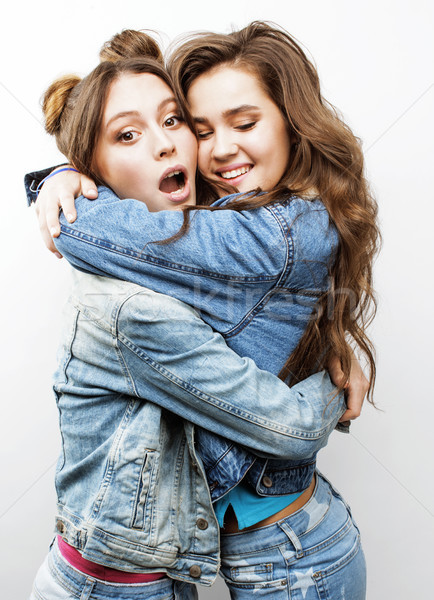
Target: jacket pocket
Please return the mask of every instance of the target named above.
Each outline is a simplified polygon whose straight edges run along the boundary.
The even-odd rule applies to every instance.
[[[144,530],[146,525],[146,529],[149,529],[152,516],[152,507],[157,477],[158,453],[154,450],[147,450],[145,454],[137,485],[131,523],[131,527],[137,529]]]

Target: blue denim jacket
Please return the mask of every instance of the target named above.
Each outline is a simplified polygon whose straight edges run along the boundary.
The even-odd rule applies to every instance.
[[[334,398],[335,389],[324,371],[291,388],[267,371],[259,370],[251,359],[241,357],[228,348],[222,337],[206,324],[192,308],[172,298],[120,280],[75,272],[75,285],[66,309],[62,339],[54,382],[62,434],[62,450],[56,471],[57,509],[57,530],[67,542],[79,549],[85,558],[107,566],[133,572],[166,571],[171,577],[209,585],[214,581],[219,567],[219,534],[202,461],[195,446],[194,425],[198,425],[241,445],[235,447],[249,455],[241,446],[247,445],[260,454],[270,457],[282,457],[296,464],[313,455],[323,446],[345,408],[342,395]],[[216,363],[219,367],[218,378],[215,372]]]
[[[260,368],[277,374],[297,344],[315,308],[316,301],[329,286],[329,271],[337,250],[338,236],[323,204],[318,199],[309,201],[292,197],[268,207],[249,211],[193,211],[189,231],[178,240],[167,244],[155,243],[179,232],[183,214],[179,211],[149,212],[145,204],[132,200],[121,200],[108,188],[100,188],[98,200],[77,199],[78,218],[72,225],[62,219],[60,236],[56,241],[57,249],[77,268],[91,273],[123,279],[172,296],[194,307],[212,328],[223,335],[228,345],[240,355],[252,358]],[[213,501],[219,498],[233,487],[245,476],[260,495],[293,493],[305,489],[310,483],[315,467],[315,455],[311,454],[300,460],[273,461],[262,459],[214,434],[200,430],[197,434],[197,447],[204,464]],[[223,205],[234,197],[229,196],[215,204]]]

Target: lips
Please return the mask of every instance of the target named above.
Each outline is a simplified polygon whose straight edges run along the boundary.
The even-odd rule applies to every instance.
[[[242,180],[253,168],[253,164],[234,164],[216,169],[215,174],[220,178],[236,187]]]
[[[186,200],[190,194],[190,187],[186,170],[182,165],[178,165],[168,168],[163,174],[159,183],[159,190],[167,196],[172,202],[181,202]]]
[[[225,169],[224,171],[222,170],[218,173],[220,177],[221,177],[226,180],[233,179],[238,177],[247,173],[252,169],[252,165],[247,165],[237,168],[232,168],[229,170]]]

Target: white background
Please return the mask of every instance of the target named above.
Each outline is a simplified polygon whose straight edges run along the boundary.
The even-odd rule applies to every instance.
[[[0,227],[2,291],[1,295],[0,546],[0,583],[2,600],[26,599],[35,573],[45,554],[52,534],[54,503],[53,474],[59,443],[56,411],[50,387],[62,305],[68,289],[68,265],[46,252],[39,236],[34,211],[26,207],[22,178],[25,172],[60,162],[54,142],[41,127],[40,95],[54,77],[66,72],[84,74],[96,65],[101,44],[122,28],[146,28],[164,32],[163,43],[185,31],[211,29],[226,32],[256,19],[273,20],[286,28],[309,49],[318,67],[326,98],[338,106],[357,135],[363,140],[369,176],[379,203],[384,245],[375,270],[380,309],[372,332],[378,351],[378,382],[375,399],[381,411],[366,405],[362,418],[353,425],[351,436],[335,434],[320,459],[320,466],[347,498],[362,530],[369,571],[369,600],[432,599],[432,552],[434,537],[432,342],[433,245],[432,240],[434,139],[433,3],[428,1],[369,0],[357,3],[341,0],[297,2],[219,0],[215,5],[201,1],[167,2],[80,0],[65,3],[43,0],[33,4],[8,3],[8,15],[2,18],[0,94],[2,130]],[[201,599],[229,597],[221,580],[212,589],[201,589]]]

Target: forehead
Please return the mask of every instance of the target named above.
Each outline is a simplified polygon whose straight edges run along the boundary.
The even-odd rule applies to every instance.
[[[141,112],[156,112],[162,101],[173,97],[173,93],[169,86],[159,77],[153,74],[147,73],[123,73],[115,80],[111,84],[109,88],[105,105],[104,112],[105,117],[109,119],[110,115],[120,111],[137,110]]]
[[[211,106],[227,107],[244,104],[263,106],[274,104],[263,88],[256,74],[246,68],[229,66],[219,66],[207,72],[195,79],[189,90],[187,97],[192,114],[207,112]]]

